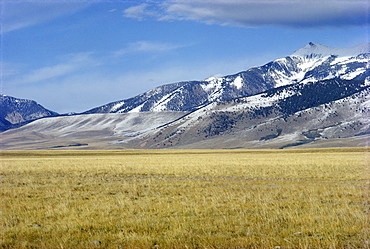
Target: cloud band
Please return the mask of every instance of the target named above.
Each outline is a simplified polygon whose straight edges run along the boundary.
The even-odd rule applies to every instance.
[[[370,3],[366,0],[272,0],[199,0],[169,0],[163,3],[149,4],[147,3],[130,7],[124,11],[124,16],[142,20],[146,18],[155,18],[159,20],[192,20],[204,22],[210,24],[257,27],[259,26],[272,25],[292,27],[297,27],[354,26],[369,25]]]

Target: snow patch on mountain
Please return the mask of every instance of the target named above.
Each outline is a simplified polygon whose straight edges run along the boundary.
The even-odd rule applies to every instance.
[[[179,94],[181,94],[181,88],[176,90],[175,91],[168,94],[167,94],[161,98],[151,110],[152,111],[156,112],[165,111],[168,109],[167,104],[173,99],[174,95]]]
[[[142,104],[138,106],[128,112],[129,113],[134,113],[141,112],[142,108],[144,105],[145,104]]]
[[[348,80],[352,79],[361,74],[365,72],[367,70],[363,68],[357,68],[355,71],[347,73],[347,74],[342,76],[341,78],[343,79],[347,79]]]
[[[123,101],[119,102],[112,107],[110,111],[111,112],[115,112],[116,111],[124,105],[125,103],[126,102]]]
[[[244,98],[241,98],[240,101],[244,103],[237,103],[229,107],[227,107],[219,111],[233,112],[238,111],[245,109],[249,109],[253,108],[253,109],[273,106],[276,102],[285,98],[298,94],[300,94],[296,92],[285,89],[278,94],[276,94],[269,96],[264,93]]]
[[[231,84],[232,85],[236,87],[237,89],[241,89],[243,86],[243,80],[241,76],[239,76],[241,75],[237,76]]]
[[[205,82],[209,82],[205,84],[201,84],[202,89],[208,94],[208,101],[211,102],[216,100],[222,96],[223,92],[223,86],[224,78],[212,77],[209,78],[204,80]]]
[[[297,64],[297,67],[302,71],[300,72],[304,73],[312,69],[313,68],[318,66],[322,64],[325,60],[324,58],[316,59],[300,58],[296,58],[299,60]],[[304,76],[303,74],[302,76]]]
[[[201,84],[201,86],[205,92],[210,93],[218,92],[222,87],[223,78],[213,77],[209,77],[211,78],[205,79],[205,82],[209,82],[205,84]]]

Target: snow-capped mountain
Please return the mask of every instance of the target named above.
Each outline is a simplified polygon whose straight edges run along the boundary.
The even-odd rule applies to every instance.
[[[370,85],[363,80],[353,80],[331,79],[303,84],[293,84],[272,89],[256,95],[225,101],[219,101],[213,102],[192,112],[148,112],[101,114],[93,114],[55,117],[40,119],[16,129],[9,130],[2,133],[2,149],[58,149],[65,148],[69,149],[78,148],[84,149],[175,148],[272,148],[307,147],[368,146],[370,130]]]
[[[59,148],[108,149],[151,148],[264,148],[311,147],[368,146],[370,130],[370,93],[369,44],[364,44],[351,48],[341,49],[328,47],[318,44],[310,43],[289,56],[236,74],[218,78],[214,77],[201,81],[181,82],[161,86],[128,100],[113,102],[78,115],[51,117],[59,114],[47,110],[33,101],[23,100],[1,95],[1,110],[0,123],[3,130],[14,128],[1,133],[1,145],[3,149],[55,149]],[[30,122],[24,122],[20,128],[15,128],[13,124],[29,120],[34,120],[42,117],[49,117]]]
[[[364,79],[370,75],[369,63],[370,55],[370,43],[361,44],[352,48],[333,48],[315,43],[309,43],[304,47],[296,51],[291,55],[284,58],[278,59],[259,67],[252,68],[248,70],[236,74],[223,77],[213,77],[199,81],[193,81],[170,84],[158,87],[135,97],[125,100],[113,102],[84,112],[84,114],[95,113],[117,113],[155,111],[193,111],[201,107],[214,101],[223,101],[241,97],[250,96],[273,88],[296,83],[302,83],[335,78],[346,79]]]
[[[25,99],[21,99],[13,97],[0,94],[0,131],[5,130],[12,127],[16,127],[16,124],[21,124],[25,122],[38,119],[44,117],[57,116],[58,113],[49,110],[45,108],[36,102],[32,100]]]
[[[272,89],[257,95],[219,102],[214,102],[193,112],[188,115],[157,130],[125,142],[133,144],[144,144],[149,148],[200,148],[204,147],[213,148],[230,148],[234,147],[247,148],[268,146],[276,148],[281,148],[312,143],[320,143],[329,139],[348,138],[360,138],[365,142],[370,131],[369,117],[370,113],[370,87],[362,80],[351,80],[331,79],[327,80],[284,86]]]
[[[340,57],[352,57],[355,55],[364,54],[369,53],[369,48],[370,44],[366,43],[360,44],[354,47],[346,48],[334,48],[326,46],[321,44],[311,42],[304,46],[304,47],[297,50],[291,55],[293,56],[308,57],[323,57],[321,58],[333,56],[332,55]]]

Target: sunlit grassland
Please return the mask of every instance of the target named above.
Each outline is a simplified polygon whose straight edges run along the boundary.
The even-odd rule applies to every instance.
[[[77,151],[47,151],[1,152],[1,241],[0,248],[278,248],[370,248],[369,229],[370,202],[369,197],[369,151],[365,148],[353,149],[273,150],[199,150]]]

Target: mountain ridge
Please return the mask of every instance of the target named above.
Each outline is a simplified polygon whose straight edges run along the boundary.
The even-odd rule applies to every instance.
[[[340,57],[348,57],[361,54],[369,53],[370,49],[370,43],[363,43],[358,45],[354,47],[346,48],[334,48],[324,45],[318,43],[310,42],[307,45],[297,50],[292,54],[289,56],[295,56],[308,57],[312,55],[319,55],[322,57],[330,56],[332,55]]]
[[[60,115],[44,108],[33,101],[26,101],[2,95],[3,110],[0,119],[0,126],[10,130],[1,133],[1,144],[3,149],[151,149],[174,148],[282,148],[318,146],[368,146],[370,102],[370,77],[368,44],[361,44],[353,48],[332,48],[316,43],[310,43],[303,48],[296,50],[293,54],[235,74],[221,77],[212,77],[199,81],[188,81],[162,85],[134,97],[93,108],[83,113],[68,115]],[[28,103],[28,110],[22,110],[20,103]],[[14,108],[18,108],[19,114],[14,113]]]
[[[369,51],[370,43],[364,43],[352,48],[332,48],[315,43],[310,43],[304,47],[295,51],[292,55],[272,61],[264,65],[258,67],[254,67],[238,73],[221,77],[212,77],[198,81],[187,81],[163,85],[131,98],[112,102],[105,105],[94,108],[84,112],[81,114],[102,113],[118,113],[135,112],[158,111],[193,111],[204,105],[216,101],[222,101],[241,97],[250,96],[265,91],[272,88],[297,83],[302,83],[317,80],[322,80],[334,78],[353,79],[364,79],[370,75],[370,69],[366,67],[370,57]],[[319,56],[317,52],[323,53]]]
[[[362,81],[331,79],[324,82],[312,82],[311,84],[283,86],[278,89],[272,89],[257,95],[221,102],[215,102],[190,114],[183,118],[151,133],[123,142],[128,143],[145,144],[144,148],[182,148],[208,141],[223,139],[239,141],[245,141],[238,146],[243,148],[256,144],[271,144],[277,148],[297,146],[322,140],[354,137],[369,134],[370,126],[367,121],[369,117],[370,105],[369,93],[370,87]],[[283,137],[291,139],[280,146],[275,146]],[[224,144],[221,140],[214,145],[210,141],[207,146],[218,146]],[[315,96],[319,94],[316,99],[304,93],[309,91]],[[328,95],[328,91],[334,93]]]
[[[227,101],[213,102],[193,112],[158,112],[93,114],[55,117],[40,119],[19,128],[6,131],[2,133],[2,149],[61,149],[65,148],[86,149],[148,149],[223,148],[299,148],[307,146],[323,146],[327,143],[330,147],[343,146],[368,146],[368,135],[370,131],[369,117],[370,109],[370,86],[363,81],[351,80],[331,79],[324,82],[312,82],[308,84],[299,84],[284,86],[255,95]],[[304,92],[311,92],[314,96],[318,93],[326,98],[319,97],[315,99]],[[291,106],[290,102],[294,102],[297,106]]]
[[[48,110],[33,100],[23,99],[13,97],[2,94],[0,94],[0,131],[2,131],[16,127],[22,126],[27,123],[40,118],[47,117],[58,116],[59,114],[53,111]]]

